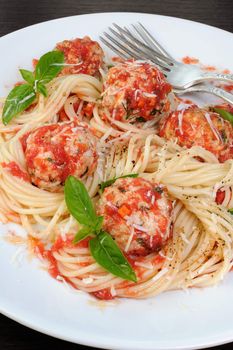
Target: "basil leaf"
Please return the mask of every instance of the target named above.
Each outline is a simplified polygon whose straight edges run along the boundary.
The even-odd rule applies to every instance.
[[[37,65],[36,66],[35,75],[35,79],[40,81],[43,84],[45,84],[52,80],[62,69],[64,64],[64,53],[60,51],[50,51],[42,56],[39,60]]]
[[[92,234],[93,234],[93,229],[91,227],[85,226],[84,227],[80,229],[77,233],[74,238],[73,243],[77,243],[81,241],[87,237],[88,236]]]
[[[89,241],[90,251],[93,257],[97,262],[101,266],[114,275],[122,278],[128,280],[135,282],[137,281],[136,275],[131,266],[115,242],[109,234],[105,231],[101,231],[97,236]]]
[[[40,92],[40,93],[46,97],[47,97],[47,90],[45,85],[40,82],[38,82],[36,86],[36,91]]]
[[[93,228],[96,222],[97,217],[95,213],[93,205],[90,197],[84,185],[81,181],[77,179],[73,176],[69,176],[65,182],[65,190],[64,188],[65,195],[65,199],[67,207],[69,211],[72,215],[79,223]]]
[[[22,85],[16,86],[16,87],[12,89],[7,97],[6,101],[4,105],[2,118],[4,125],[7,125],[13,117],[14,117],[23,111],[30,106],[35,99],[36,98],[36,94],[32,86],[28,84],[24,84]]]
[[[131,178],[137,178],[138,176],[138,174],[129,174],[127,175],[126,175],[114,178],[101,183],[99,186],[100,187],[100,191],[103,192],[105,188],[110,186],[115,183],[116,180],[122,178],[126,178],[130,177]]]
[[[232,208],[227,211],[232,215],[233,215],[233,208]]]
[[[95,221],[93,225],[93,229],[97,232],[96,233],[100,231],[102,227],[104,218],[103,216],[97,216]]]
[[[223,119],[228,120],[233,126],[233,114],[223,109],[217,108],[213,108],[213,112],[214,111],[220,115]]]
[[[35,81],[35,79],[34,74],[30,71],[24,69],[20,69],[21,76],[22,76],[25,81],[26,81],[31,85],[33,85]]]

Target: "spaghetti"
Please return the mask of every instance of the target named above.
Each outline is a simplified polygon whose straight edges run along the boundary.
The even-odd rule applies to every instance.
[[[117,297],[144,298],[156,295],[164,291],[192,287],[203,287],[213,285],[218,282],[231,270],[233,255],[233,216],[227,211],[233,207],[232,191],[233,179],[232,142],[233,132],[230,123],[197,107],[171,113],[178,105],[170,86],[156,67],[147,62],[123,62],[108,70],[102,61],[102,50],[97,44],[86,38],[57,44],[57,48],[65,52],[67,65],[60,75],[47,84],[47,96],[38,93],[35,102],[6,125],[0,123],[0,220],[5,223],[9,221],[20,224],[25,228],[37,254],[47,262],[49,273],[58,280],[67,282],[75,288],[92,294],[100,299],[111,299]],[[64,196],[64,180],[69,175],[74,175],[82,180],[94,204],[104,217],[104,225],[116,240],[125,244],[119,245],[137,276],[137,282],[127,281],[110,273],[98,264],[90,253],[88,237],[78,243],[73,242],[74,235],[81,226],[68,211]],[[138,179],[120,179],[101,194],[99,188],[100,183],[128,174],[138,174]],[[195,128],[199,128],[199,134],[207,136],[201,145],[197,139]],[[190,121],[190,112],[202,121],[196,125]],[[220,161],[215,145],[216,141],[221,152]],[[145,188],[153,189],[150,195],[143,192]],[[193,136],[186,142],[189,133],[187,122]],[[150,244],[154,249],[145,249],[145,244]],[[209,115],[203,123],[202,114]],[[156,185],[158,197],[153,196]],[[117,188],[118,194],[110,195]],[[151,219],[152,207],[156,208]],[[75,70],[68,67],[75,64]],[[112,206],[112,212],[105,210]]]

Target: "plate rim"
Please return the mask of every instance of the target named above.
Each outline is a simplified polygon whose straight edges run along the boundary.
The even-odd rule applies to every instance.
[[[216,30],[221,31],[228,35],[233,35],[233,33],[224,29],[214,26],[197,21],[192,20],[174,16],[170,16],[153,13],[145,12],[132,12],[128,11],[124,12],[118,12],[120,11],[113,12],[109,11],[111,12],[105,12],[89,13],[81,14],[77,15],[65,16],[43,21],[23,27],[15,30],[4,35],[0,37],[0,41],[17,33],[37,26],[42,25],[45,23],[58,21],[60,20],[69,19],[82,16],[92,16],[113,15],[140,15],[161,17],[170,19],[175,20],[187,22],[194,24],[196,24]]]
[[[67,341],[74,344],[86,346],[95,347],[99,349],[124,350],[195,350],[209,348],[226,344],[233,342],[233,334],[227,338],[226,336],[221,339],[217,341],[209,341],[207,344],[204,340],[199,342],[199,344],[186,346],[186,345],[164,346],[157,348],[153,344],[144,342],[137,342],[137,346],[133,345],[130,340],[127,345],[123,347],[119,344],[120,345],[115,345],[111,343],[111,338],[107,338],[107,340],[102,341],[102,345],[100,342],[96,343],[94,339],[92,342],[88,336],[85,341],[80,338],[80,340],[76,339],[75,341],[69,336],[62,336],[54,330],[51,331],[44,328],[33,323],[30,324],[29,322],[17,316],[12,313],[8,312],[1,308],[1,313],[5,316],[18,323],[30,329],[52,337],[56,339],[61,339],[59,340]]]

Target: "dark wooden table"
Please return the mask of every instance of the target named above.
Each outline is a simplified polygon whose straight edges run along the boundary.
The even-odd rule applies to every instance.
[[[165,0],[161,1],[157,0],[114,0],[95,0],[91,1],[83,0],[62,0],[58,1],[54,0],[0,0],[0,36],[29,25],[44,21],[61,17],[88,13],[117,11],[140,12],[159,14],[179,17],[201,22],[211,25],[233,32],[233,0]],[[0,315],[0,350],[10,350],[14,349],[21,350],[40,350],[44,348],[54,349],[58,350],[63,349],[69,350],[80,349],[86,350],[90,348],[61,341],[34,331],[27,328],[5,317]],[[233,349],[233,343],[213,348],[220,350]],[[233,302],[230,298],[229,302]]]

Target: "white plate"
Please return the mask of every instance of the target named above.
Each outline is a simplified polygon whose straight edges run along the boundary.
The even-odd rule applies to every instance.
[[[188,294],[183,291],[165,293],[155,298],[144,300],[121,300],[113,305],[102,307],[87,295],[80,292],[70,292],[63,285],[54,280],[43,270],[38,267],[39,263],[35,260],[30,262],[25,256],[19,264],[12,263],[12,256],[17,249],[2,240],[0,247],[0,274],[1,278],[0,299],[0,312],[23,324],[47,334],[63,339],[78,343],[99,347],[117,349],[195,349],[233,341],[233,326],[232,322],[233,306],[232,300],[233,290],[233,275],[229,274],[225,280],[217,287],[200,290],[191,290]],[[128,13],[104,13],[106,14],[85,15],[66,18],[51,21],[29,27],[10,34],[0,39],[0,96],[4,95],[12,84],[19,78],[18,67],[31,68],[31,59],[39,56],[48,51],[60,40],[89,35],[95,39],[113,22],[124,25],[141,21],[152,33],[156,32],[157,36],[174,57],[180,58],[186,55],[197,57],[205,64],[213,64],[219,67],[233,69],[233,34],[208,26],[180,19],[146,14]],[[0,231],[3,235],[5,228],[1,226]]]

